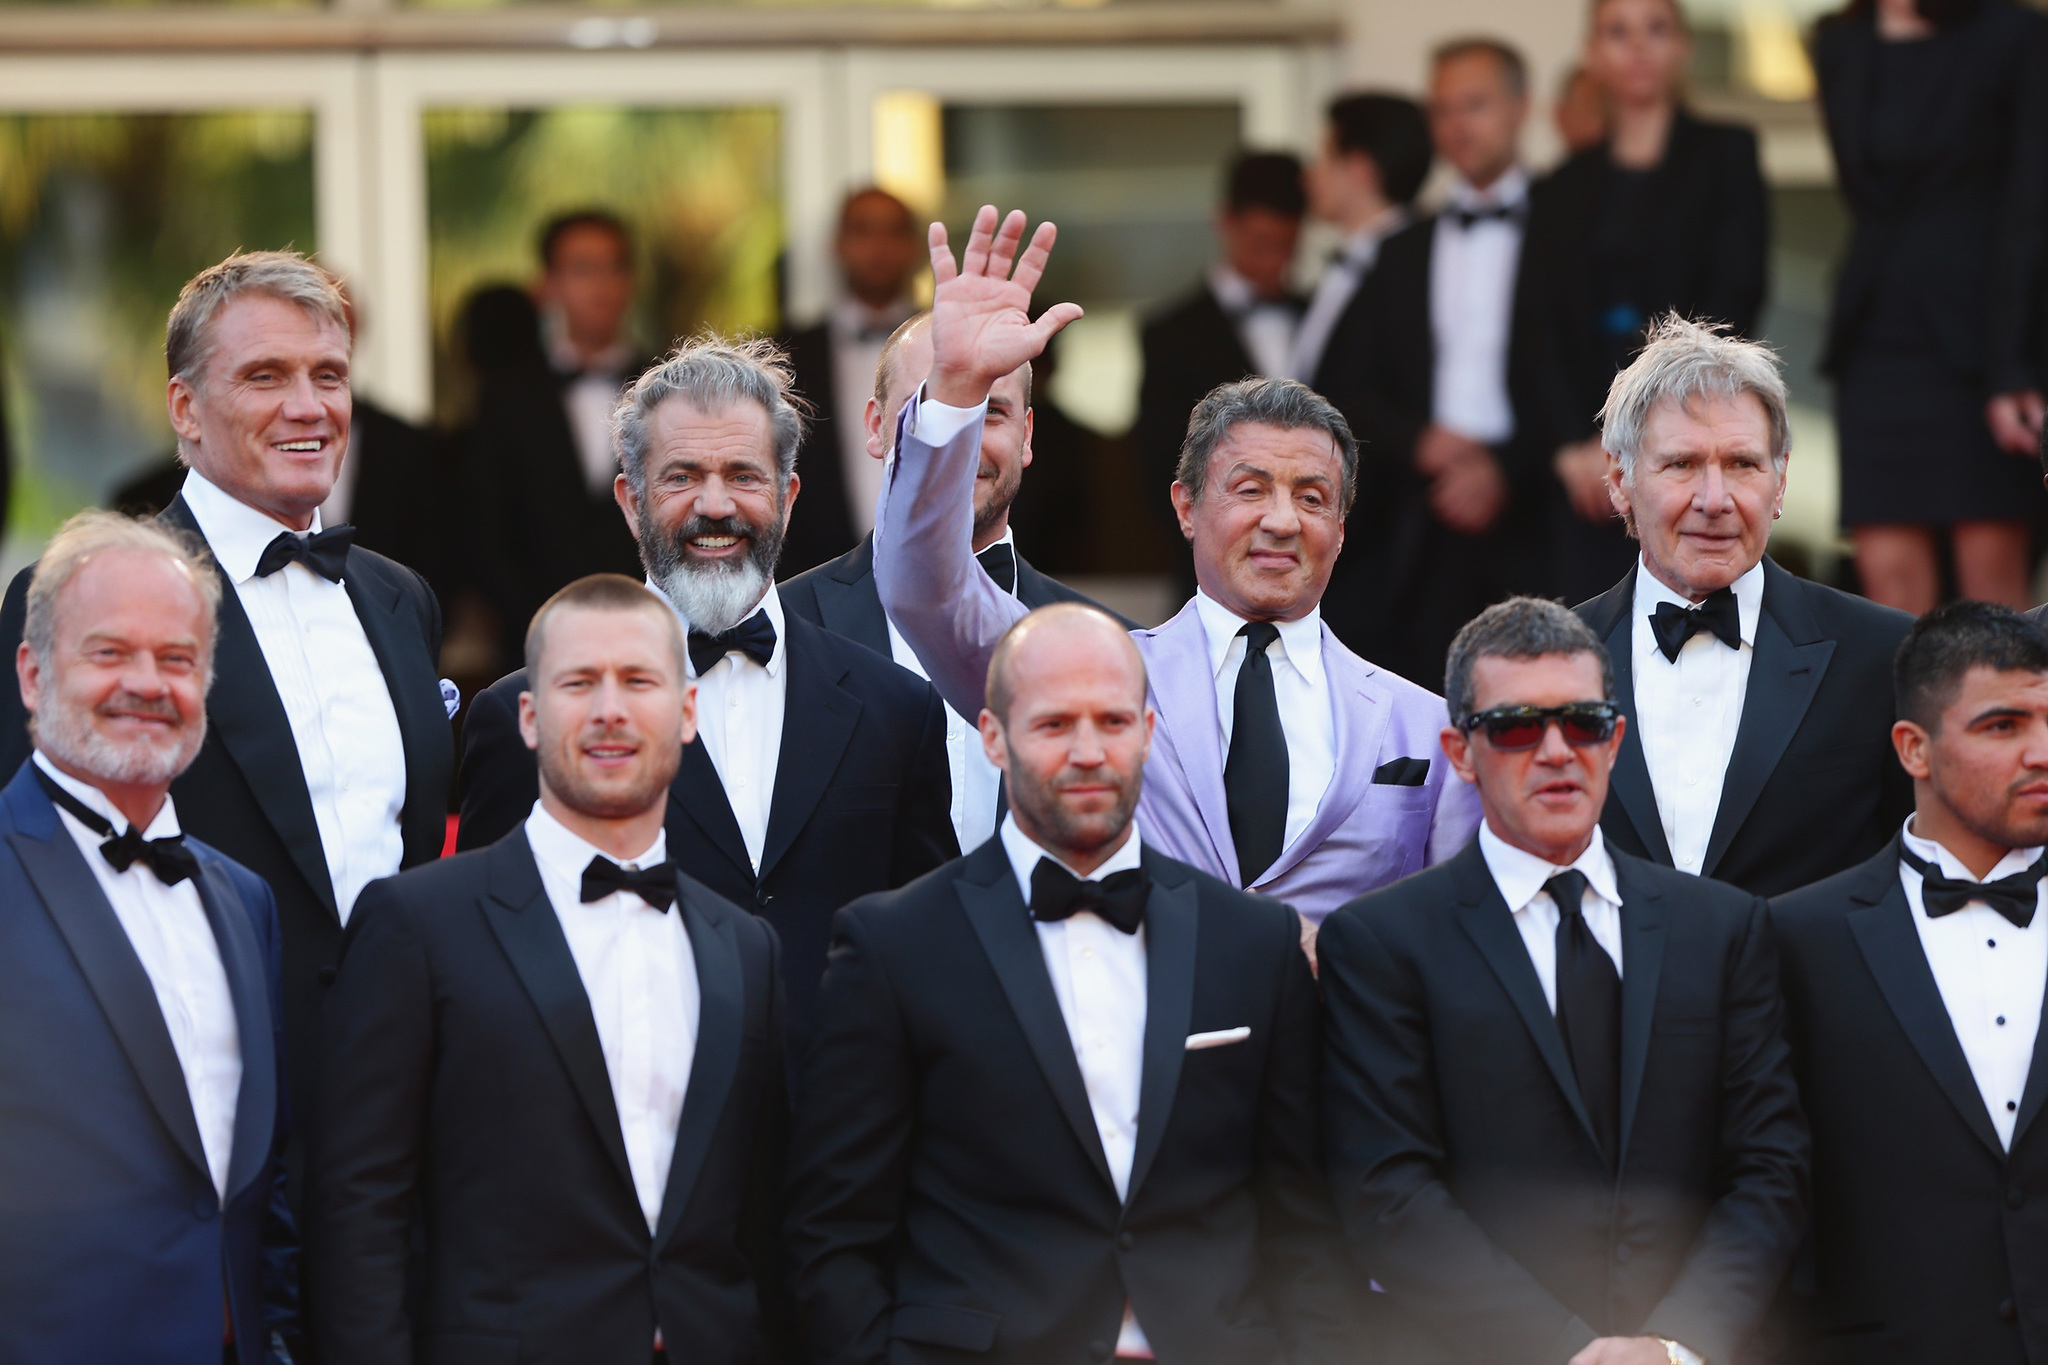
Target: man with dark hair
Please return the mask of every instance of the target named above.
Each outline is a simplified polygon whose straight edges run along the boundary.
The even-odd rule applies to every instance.
[[[1000,836],[902,891],[865,898],[840,912],[792,1143],[790,1245],[812,1359],[843,1365],[972,1358],[1000,1365],[1124,1358],[1221,1365],[1339,1361],[1356,1348],[1343,1333],[1355,1288],[1335,1234],[1320,1170],[1315,1121],[1318,1040],[1313,982],[1289,911],[1162,855],[1135,820],[1154,725],[1142,657],[1120,624],[1094,608],[1065,603],[1028,614],[995,646],[979,732],[1012,797]]]
[[[809,430],[804,452],[805,513],[793,522],[782,562],[787,573],[801,573],[844,553],[872,531],[882,466],[869,456],[865,415],[884,342],[913,315],[912,284],[925,262],[918,227],[911,209],[893,194],[873,185],[852,190],[842,202],[833,251],[844,292],[816,325],[789,333],[783,340],[795,376],[794,389],[808,404]]]
[[[1599,826],[1608,777],[1627,726],[1612,698],[1612,670],[1598,637],[1563,606],[1519,597],[1486,609],[1460,632],[1450,651],[1445,750],[1486,811],[1479,836],[1451,861],[1355,901],[1326,919],[1319,942],[1327,1031],[1323,1122],[1333,1193],[1354,1256],[1384,1291],[1385,1360],[1505,1365],[1696,1365],[1737,1360],[1794,1254],[1804,1227],[1809,1147],[1784,1035],[1765,903],[1734,888],[1660,868],[1610,848]]]
[[[1531,284],[1523,269],[1522,246],[1534,200],[1518,152],[1528,106],[1521,58],[1493,39],[1464,39],[1437,50],[1428,113],[1437,152],[1455,171],[1448,207],[1387,239],[1375,269],[1333,334],[1325,353],[1323,391],[1349,418],[1368,456],[1362,468],[1364,517],[1328,593],[1331,626],[1348,645],[1412,677],[1437,677],[1451,638],[1478,610],[1512,592],[1542,589],[1542,504],[1549,477],[1546,452],[1532,439],[1536,359],[1530,347]]]
[[[1285,376],[1302,303],[1290,290],[1290,272],[1306,203],[1300,161],[1285,153],[1242,153],[1225,176],[1225,199],[1215,223],[1222,250],[1203,284],[1147,321],[1142,334],[1144,372],[1135,431],[1148,498],[1172,483],[1190,412],[1212,388],[1256,375]],[[1154,503],[1160,514],[1170,517],[1170,502]]]
[[[1799,1277],[1794,1347],[1819,1359],[1881,1357],[1905,1365],[2015,1365],[2048,1358],[2048,1130],[2040,1122],[2048,1081],[2038,1050],[2048,952],[2048,916],[2041,913],[2048,826],[2048,635],[2016,613],[1987,603],[1959,602],[1921,618],[1901,646],[1893,669],[1899,718],[1890,734],[1899,762],[1914,781],[1915,812],[1870,861],[1773,901],[1796,1070],[1814,1136],[1813,1273]]]
[[[634,244],[626,225],[610,212],[590,209],[562,215],[547,223],[536,240],[543,274],[534,292],[541,309],[545,362],[491,368],[482,375],[474,425],[465,438],[464,481],[473,501],[464,519],[470,543],[470,579],[496,610],[505,667],[516,660],[519,627],[551,593],[575,578],[599,571],[633,573],[638,563],[631,536],[620,521],[610,491],[617,469],[608,427],[621,390],[644,366],[626,331],[635,293]]]

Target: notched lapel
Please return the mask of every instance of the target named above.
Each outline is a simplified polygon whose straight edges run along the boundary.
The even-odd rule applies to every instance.
[[[852,738],[863,709],[861,700],[837,685],[842,674],[811,635],[809,623],[790,616],[785,664],[788,670],[782,739],[759,875],[765,878],[789,849],[824,796]]]
[[[670,790],[671,823],[679,809],[735,867],[750,885],[755,879],[753,867],[720,777],[700,737],[684,746],[681,763]]]
[[[202,856],[201,873],[196,884],[223,963],[234,1004],[242,1066],[225,1198],[231,1202],[263,1168],[274,1142],[274,1122],[277,1109],[277,1068],[268,982],[262,951],[242,899],[219,862]]]
[[[1216,710],[1217,702],[1206,641],[1196,607],[1191,601],[1175,618],[1146,634],[1152,645],[1146,657],[1150,676],[1150,699],[1185,779],[1186,789],[1207,833],[1223,879],[1235,884],[1239,881],[1234,839],[1230,830],[1223,776],[1224,759]]]
[[[886,614],[881,604],[872,573],[873,543],[871,534],[862,543],[857,554],[850,561],[819,577],[813,585],[821,619],[827,628],[887,657],[892,654]]]
[[[1198,955],[1199,904],[1197,886],[1191,878],[1169,885],[1156,874],[1157,860],[1147,858],[1148,870],[1155,872],[1144,923],[1147,985],[1146,1018],[1142,1054],[1138,1127],[1126,1203],[1134,1202],[1170,1123],[1189,1032]]]
[[[418,630],[409,630],[401,609],[404,594],[397,584],[360,566],[368,562],[364,552],[352,549],[343,583],[384,678],[398,722],[407,769],[407,801],[401,819],[421,820],[420,803],[426,803],[430,820],[445,819],[445,793],[433,789],[432,775],[445,770],[452,757],[452,733],[436,679],[436,661],[429,658]]]
[[[1625,593],[1627,600],[1603,637],[1613,668],[1616,702],[1628,720],[1621,748],[1609,777],[1613,801],[1618,802],[1653,861],[1669,866],[1673,860],[1663,828],[1640,737],[1632,683],[1634,569],[1613,592]]]
[[[1620,1062],[1620,1124],[1617,1169],[1628,1153],[1634,1118],[1643,1083],[1666,944],[1670,909],[1656,892],[1643,885],[1617,859],[1617,877],[1622,898],[1621,919],[1623,942]]]
[[[737,1071],[746,1008],[744,980],[734,924],[722,915],[716,924],[691,895],[679,889],[675,912],[683,915],[695,962],[700,1002],[697,1041],[656,1231],[655,1246],[657,1253],[672,1233],[689,1201],[711,1142],[724,1113]]]

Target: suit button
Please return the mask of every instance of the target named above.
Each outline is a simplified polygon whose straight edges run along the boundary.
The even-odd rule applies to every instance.
[[[1629,1246],[1624,1243],[1617,1244],[1614,1250],[1614,1258],[1617,1264],[1624,1265],[1628,1264],[1631,1258],[1631,1252]]]
[[[1117,1244],[1119,1250],[1125,1252],[1131,1251],[1134,1245],[1134,1236],[1128,1232],[1119,1233]]]
[[[200,1196],[195,1198],[193,1205],[193,1211],[196,1218],[203,1222],[212,1220],[220,1211],[217,1199],[211,1196]]]
[[[2016,1211],[2022,1209],[2025,1203],[2025,1194],[2019,1189],[2015,1188],[2008,1191],[2006,1198],[2006,1204],[2009,1209]]]
[[[764,908],[772,901],[773,897],[764,888],[756,887],[754,899],[757,907]]]
[[[2015,1303],[2010,1299],[2004,1299],[1998,1306],[1998,1313],[2001,1319],[2009,1322],[2015,1321],[2017,1316]]]
[[[1089,1348],[1090,1357],[1095,1361],[1102,1362],[1110,1359],[1112,1352],[1110,1344],[1101,1340],[1097,1340],[1090,1343]]]
[[[336,976],[336,968],[332,966],[327,966],[319,969],[316,975],[317,983],[324,987],[332,984]]]

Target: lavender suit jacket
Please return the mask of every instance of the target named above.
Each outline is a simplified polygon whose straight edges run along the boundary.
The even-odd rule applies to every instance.
[[[1452,856],[1474,835],[1480,818],[1474,791],[1452,774],[1438,736],[1447,719],[1443,699],[1351,653],[1323,626],[1323,661],[1333,706],[1337,771],[1310,823],[1253,890],[1282,899],[1314,923],[1348,901]],[[941,695],[964,716],[982,710],[987,664],[997,640],[1028,608],[995,585],[971,554],[973,485],[979,462],[981,425],[977,420],[936,447],[914,433],[917,403],[906,406],[878,513],[874,572],[886,612],[927,668]],[[1193,602],[1167,624],[1131,632],[1147,666],[1157,724],[1138,814],[1149,845],[1233,884],[1241,884],[1223,788],[1224,751],[1207,643]],[[1428,770],[1419,786],[1374,780],[1385,766],[1409,758],[1427,759]]]

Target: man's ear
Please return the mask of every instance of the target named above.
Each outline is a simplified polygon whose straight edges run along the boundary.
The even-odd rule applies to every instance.
[[[620,509],[631,532],[637,543],[642,540],[641,530],[639,525],[638,500],[626,475],[622,472],[614,477],[614,499]]]
[[[537,717],[532,690],[519,693],[519,729],[522,740],[529,750],[538,750],[538,740]]]
[[[1465,782],[1476,786],[1476,770],[1470,749],[1470,738],[1467,732],[1457,728],[1447,726],[1440,731],[1440,744],[1458,777]]]
[[[1007,774],[1008,768],[1008,757],[1007,746],[1001,723],[992,711],[984,707],[976,720],[983,746],[985,756],[991,764]]]
[[[1914,780],[1923,780],[1931,776],[1931,734],[1916,722],[1901,719],[1891,728],[1891,737],[1895,752],[1902,767]]]
[[[40,688],[40,668],[31,645],[25,640],[18,646],[16,663],[18,686],[24,707],[33,716],[37,708]]]

